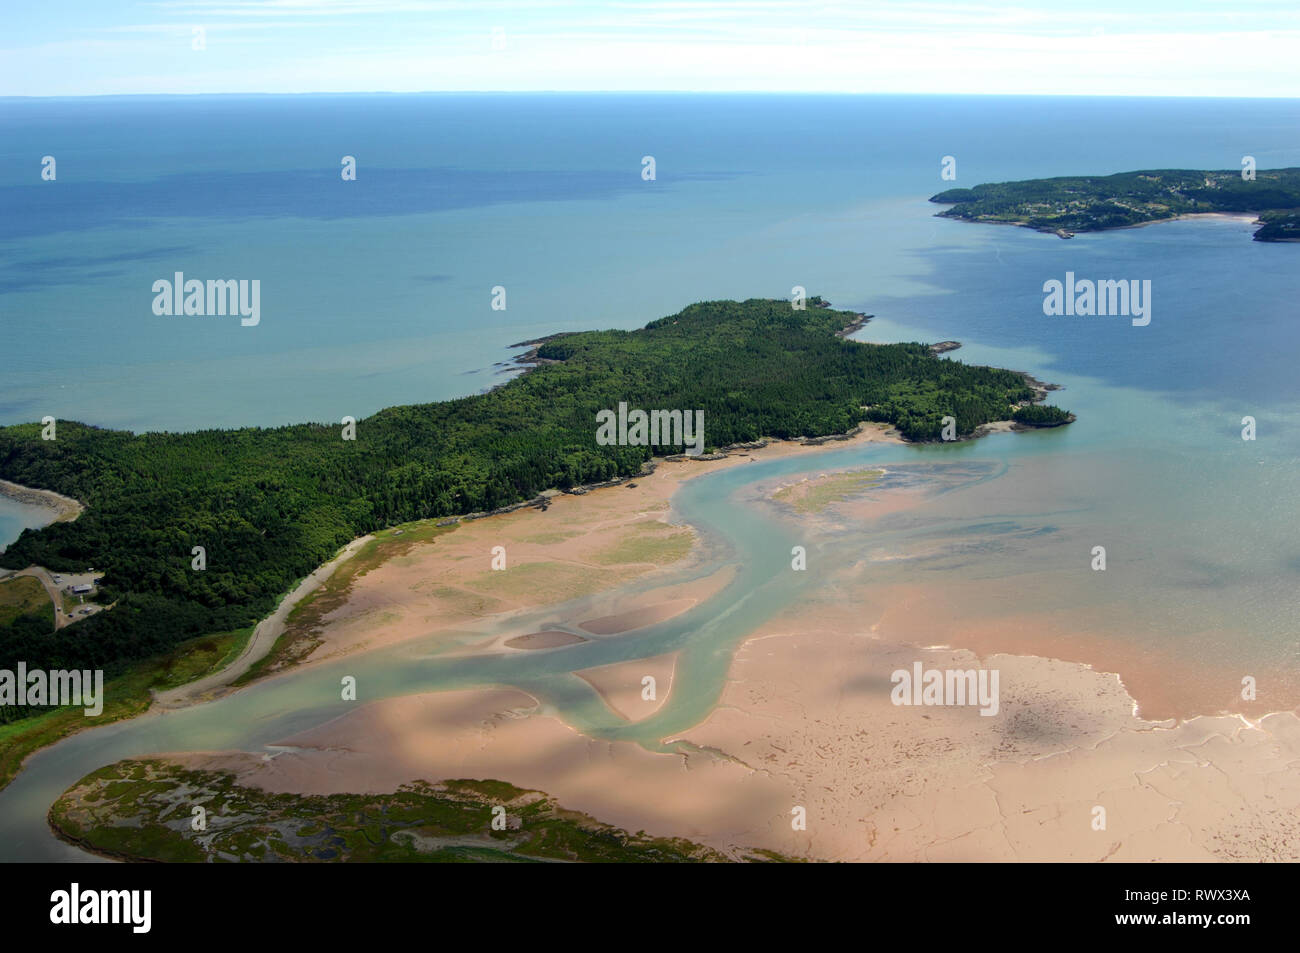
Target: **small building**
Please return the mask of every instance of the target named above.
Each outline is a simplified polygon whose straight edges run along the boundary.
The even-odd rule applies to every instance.
[[[93,586],[89,584],[80,584],[72,587],[71,593],[81,595],[88,594],[93,592]]]

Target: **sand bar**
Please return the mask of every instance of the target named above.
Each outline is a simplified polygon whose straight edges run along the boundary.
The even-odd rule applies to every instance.
[[[558,630],[548,630],[515,637],[508,640],[504,644],[513,648],[528,650],[535,650],[552,648],[581,643],[587,640],[577,635],[567,632]]]
[[[657,713],[669,698],[679,653],[673,652],[657,656],[584,669],[573,673],[593,686],[612,711],[631,722],[641,721]]]
[[[626,612],[580,622],[580,628],[597,635],[609,635],[634,630],[666,621],[688,610],[696,604],[695,600],[684,599],[664,602],[642,609],[636,609]]]

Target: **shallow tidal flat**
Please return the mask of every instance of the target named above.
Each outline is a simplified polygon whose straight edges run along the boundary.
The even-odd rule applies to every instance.
[[[692,549],[693,531],[667,522],[667,497],[644,481],[634,488],[616,487],[604,493],[554,497],[547,510],[526,509],[499,516],[462,523],[450,531],[431,533],[419,526],[381,532],[362,570],[331,579],[320,595],[290,619],[288,635],[311,645],[301,660],[310,663],[423,638],[431,651],[539,650],[586,641],[579,633],[553,630],[513,631],[501,638],[484,639],[481,622],[616,590],[635,578],[681,561]],[[493,570],[495,547],[504,548],[505,570]]]
[[[1130,697],[1115,677],[1073,663],[998,654],[981,660],[962,650],[917,648],[879,638],[848,606],[825,606],[774,622],[738,652],[722,702],[707,720],[683,736],[694,745],[726,753],[781,784],[785,798],[808,809],[808,829],[803,846],[809,855],[832,860],[1019,860],[1024,861],[1295,860],[1300,827],[1300,782],[1291,766],[1300,754],[1300,723],[1292,713],[1273,714],[1254,727],[1230,715],[1159,725],[1136,718]],[[927,668],[994,668],[1000,670],[1000,712],[984,718],[976,707],[899,707],[890,703],[891,673],[920,659]],[[750,843],[791,846],[801,838],[772,814],[768,839]],[[1106,810],[1106,829],[1092,827],[1097,806]]]
[[[1120,678],[1076,662],[1036,657],[1034,635],[1069,631],[1008,601],[1011,584],[996,580],[1004,545],[1052,537],[1009,520],[949,526],[941,503],[994,513],[986,489],[997,486],[996,469],[979,461],[868,466],[835,466],[742,484],[741,512],[765,513],[805,535],[815,571],[778,576],[781,586],[799,582],[784,608],[750,630],[728,657],[720,695],[700,719],[654,743],[582,730],[567,713],[522,686],[454,688],[368,702],[331,721],[278,740],[268,760],[216,754],[187,756],[190,767],[231,769],[241,785],[281,795],[389,794],[412,782],[468,778],[506,782],[627,831],[686,839],[737,859],[759,850],[817,860],[1294,860],[1300,837],[1300,722],[1289,712],[1252,722],[1226,715],[1165,722],[1143,719]],[[472,522],[410,549],[352,579],[346,599],[319,622],[319,656],[428,637],[454,659],[513,654],[565,667],[597,693],[613,718],[631,726],[655,725],[664,712],[691,699],[692,648],[591,666],[579,654],[712,603],[729,612],[727,568],[715,568],[709,541],[692,535],[676,559],[611,560],[667,550],[662,541],[692,531],[669,522],[668,501],[686,476],[749,465],[743,456],[721,464],[669,463],[631,489],[621,486],[556,501],[549,509]],[[996,669],[1000,674],[999,711],[989,718],[973,707],[893,705],[891,674],[918,662],[929,668]],[[596,576],[573,589],[539,586],[540,568],[516,591],[488,576],[489,549],[503,544],[514,567],[531,558]],[[1028,624],[1024,655],[960,648],[969,631],[1017,618]],[[508,641],[530,633],[567,630],[586,642],[522,651]],[[467,594],[496,600],[432,629],[439,605],[454,606]],[[807,830],[791,829],[794,807],[807,810]],[[647,675],[657,683],[653,702],[641,695]],[[1106,811],[1106,828],[1093,827],[1098,806]],[[1023,492],[1003,489],[1024,512]],[[673,574],[683,565],[696,568],[691,579]],[[376,628],[375,610],[393,614]]]
[[[283,742],[286,750],[272,759],[226,764],[220,756],[198,756],[196,767],[237,767],[240,784],[282,794],[384,793],[416,779],[471,778],[500,780],[539,791],[606,823],[658,837],[683,837],[733,855],[758,849],[821,860],[1294,860],[1300,793],[1292,766],[1300,753],[1300,727],[1292,714],[1272,715],[1256,728],[1228,716],[1160,726],[1134,718],[1131,701],[1115,678],[1071,663],[998,655],[982,662],[1002,671],[1000,718],[983,718],[975,708],[900,708],[889,703],[890,672],[919,658],[915,647],[880,641],[845,617],[822,611],[815,620],[777,623],[748,642],[737,656],[721,703],[704,722],[680,736],[680,754],[654,753],[632,742],[609,742],[576,732],[521,691],[490,689],[409,696],[365,705],[353,714]],[[934,649],[920,654],[927,666],[980,666],[968,652]],[[808,831],[792,831],[788,814],[794,805],[807,808]],[[1107,810],[1107,830],[1092,829],[1097,806]]]

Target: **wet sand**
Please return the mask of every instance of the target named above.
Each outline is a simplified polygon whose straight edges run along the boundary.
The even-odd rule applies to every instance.
[[[535,650],[553,648],[580,643],[587,641],[581,637],[567,632],[556,630],[548,630],[514,637],[508,640],[503,644],[512,648],[527,650]]]
[[[1183,656],[1141,643],[1122,631],[1114,631],[1106,616],[1065,609],[1054,612],[1029,612],[1016,607],[1014,584],[953,580],[942,586],[892,585],[873,593],[873,600],[884,607],[879,626],[893,638],[923,644],[937,642],[969,649],[981,656],[997,653],[1037,656],[1088,664],[1121,674],[1124,687],[1133,696],[1136,712],[1148,720],[1189,719],[1204,714],[1240,714],[1255,721],[1272,712],[1293,710],[1300,691],[1295,672],[1280,667],[1260,672],[1249,666],[1206,664],[1203,658]],[[1248,676],[1256,680],[1256,698],[1242,699],[1242,679]]]
[[[567,806],[628,829],[688,837],[723,850],[765,848],[812,859],[870,861],[977,860],[1061,861],[1298,860],[1300,852],[1300,721],[1292,711],[1247,719],[1232,714],[1160,721],[1144,718],[1119,676],[1048,655],[1076,644],[1080,658],[1116,648],[1089,642],[1074,619],[1022,613],[953,627],[972,591],[929,585],[889,586],[866,597],[854,565],[827,587],[754,632],[735,653],[719,704],[699,724],[665,740],[672,753],[588,737],[559,721],[523,691],[502,688],[447,692],[381,700],[282,742],[283,750],[266,761],[239,760],[242,779],[273,791],[313,793],[388,791],[414,779],[494,778],[545,791]],[[409,564],[385,563],[354,581],[355,593],[323,630],[323,646],[345,647],[330,631],[365,624],[352,603],[379,604],[380,593],[422,592],[410,582],[440,573],[440,584],[480,592],[489,540],[500,541],[515,559],[548,520],[565,552],[547,559],[607,571],[598,581],[637,579],[690,558],[658,544],[664,528],[637,529],[633,547],[603,534],[626,524],[662,522],[669,494],[699,463],[667,464],[636,487],[598,491],[546,514],[522,513],[473,524],[412,550]],[[926,668],[997,671],[1000,685],[998,713],[990,718],[971,706],[907,706],[893,704],[891,674],[919,662]],[[643,676],[654,675],[658,705],[671,695],[675,653],[578,672],[623,718],[636,719]],[[621,610],[582,617],[607,629],[691,600],[649,588],[631,610],[616,592],[593,596],[593,603]],[[543,586],[531,593],[498,596],[513,609],[553,593]],[[886,494],[892,512],[920,494]],[[792,810],[806,812],[806,830],[792,827]],[[866,503],[850,501],[834,506],[866,514]],[[412,637],[398,626],[381,639]],[[1152,664],[1152,691],[1159,689],[1159,667]],[[197,756],[197,763],[220,763],[218,755]],[[1166,684],[1179,674],[1163,669]]]
[[[618,485],[583,494],[553,496],[547,510],[529,509],[463,523],[431,540],[382,539],[394,553],[343,583],[327,582],[334,595],[328,610],[290,619],[287,632],[304,638],[309,648],[295,664],[303,665],[432,636],[435,648],[456,654],[501,651],[506,640],[530,633],[522,629],[497,640],[482,635],[483,625],[508,623],[511,616],[576,599],[581,613],[565,623],[604,637],[663,621],[714,595],[730,581],[735,570],[725,569],[687,583],[670,583],[665,573],[689,570],[700,559],[694,529],[669,522],[670,498],[685,479],[755,460],[814,453],[821,448],[777,440],[758,450],[736,452],[722,461],[660,461],[654,472],[635,481],[637,486]],[[837,447],[874,442],[902,443],[879,425],[866,425],[850,440],[827,445]],[[505,570],[492,569],[495,547],[504,549]],[[630,596],[621,590],[636,580],[646,591]]]
[[[641,628],[665,621],[688,610],[696,604],[696,600],[685,599],[664,602],[644,609],[637,609],[614,615],[584,621],[580,623],[581,628],[595,635],[610,635]]]
[[[780,793],[779,786],[735,764],[707,756],[658,754],[628,742],[609,742],[588,738],[538,710],[535,698],[514,689],[485,689],[403,697],[366,705],[343,717],[283,742],[285,750],[269,759],[250,762],[240,753],[193,755],[179,759],[192,766],[232,768],[244,781],[274,792],[300,793],[385,792],[408,780],[424,777],[508,780],[553,795],[566,808],[589,812],[604,822],[658,836],[679,835],[710,843],[744,842],[749,817]]]
[[[927,668],[980,668],[980,661],[964,650],[926,650],[874,637],[841,611],[799,618],[797,632],[778,622],[747,643],[737,655],[721,703],[705,722],[684,734],[687,740],[726,752],[786,784],[808,809],[808,848],[816,857],[847,860],[1024,860],[1041,861],[1296,860],[1300,855],[1300,779],[1293,767],[1300,750],[1300,721],[1292,712],[1268,716],[1256,727],[1230,715],[1159,724],[1141,720],[1117,677],[1073,663],[1006,655],[989,656],[982,665],[1000,673],[1000,712],[987,718],[974,707],[898,706],[890,702],[891,673],[921,660]],[[1105,830],[1093,827],[1098,807],[1105,810]],[[783,832],[777,843],[797,842],[797,835]]]
[[[681,754],[652,753],[632,743],[592,740],[542,712],[526,693],[501,689],[449,692],[380,701],[283,742],[285,752],[242,769],[243,781],[282,792],[384,791],[415,778],[496,778],[551,793],[564,804],[629,829],[689,837],[722,849],[767,848],[814,859],[850,861],[1002,860],[1041,861],[1300,860],[1300,721],[1291,713],[1268,716],[1257,726],[1227,715],[1159,725],[1139,719],[1117,678],[1073,663],[996,654],[982,664],[1000,673],[1000,711],[986,718],[975,707],[894,706],[890,673],[913,666],[979,668],[981,663],[964,650],[925,649],[880,639],[838,611],[774,622],[738,651],[720,704],[702,723],[680,735]],[[806,831],[790,825],[794,808],[806,811]]]
[[[579,670],[573,673],[588,682],[600,695],[612,711],[631,722],[639,722],[657,713],[669,698],[680,652],[673,652],[662,655]]]

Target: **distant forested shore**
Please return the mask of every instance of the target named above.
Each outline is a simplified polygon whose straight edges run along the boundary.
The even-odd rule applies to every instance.
[[[813,438],[846,432],[864,421],[887,421],[909,440],[936,440],[947,414],[961,436],[1035,402],[1039,396],[1019,372],[968,365],[936,356],[923,344],[870,345],[838,336],[861,316],[831,308],[815,297],[803,311],[780,299],[698,303],[640,329],[567,333],[538,345],[536,368],[487,393],[443,402],[389,408],[356,422],[352,441],[336,423],[138,435],[58,420],[55,440],[44,440],[40,423],[0,427],[0,478],[66,495],[87,505],[78,519],[24,532],[0,558],[0,566],[18,568],[37,563],[58,572],[95,567],[103,576],[98,599],[114,607],[52,633],[48,618],[21,615],[0,628],[0,668],[103,669],[111,676],[132,661],[163,653],[185,639],[243,629],[266,615],[294,584],[359,535],[403,522],[484,512],[532,499],[549,488],[568,489],[637,474],[659,447],[597,445],[596,413],[627,401],[632,407],[703,410],[708,450],[765,438]],[[1061,423],[1068,415],[1055,409],[1036,413],[1034,423]],[[204,548],[206,569],[192,569],[194,547]]]
[[[1242,171],[1150,170],[1102,176],[1072,176],[978,185],[972,188],[951,189],[931,197],[930,202],[953,205],[938,215],[967,221],[1013,224],[1062,235],[1135,226],[1193,214],[1214,213],[1253,213],[1259,215],[1254,240],[1268,242],[1300,241],[1300,168],[1253,171],[1253,178],[1243,177]]]

